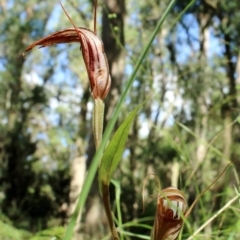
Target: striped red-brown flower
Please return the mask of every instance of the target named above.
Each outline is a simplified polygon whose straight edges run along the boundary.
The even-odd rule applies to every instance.
[[[88,29],[84,28],[69,28],[61,31],[58,31],[46,37],[34,42],[34,43],[27,47],[25,51],[29,51],[36,46],[44,47],[49,46],[56,44],[65,43],[78,42],[80,43],[83,57],[86,67],[90,83],[92,95],[94,99],[101,98],[99,99],[104,99],[109,91],[111,82],[111,79],[109,73],[109,69],[108,64],[104,50],[103,44],[100,38],[92,31]]]
[[[159,195],[157,205],[154,226],[151,238],[153,240],[176,240],[178,236],[183,225],[183,221],[182,217],[187,211],[187,203],[181,191],[174,187],[168,187],[170,188],[163,189]]]

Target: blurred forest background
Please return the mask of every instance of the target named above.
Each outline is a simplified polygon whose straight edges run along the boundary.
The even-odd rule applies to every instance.
[[[149,198],[145,206],[146,210],[142,212],[142,187],[144,179],[148,174],[155,173],[160,179],[162,187],[176,186],[183,191],[190,205],[199,193],[213,181],[231,159],[234,163],[224,175],[201,199],[192,212],[183,231],[182,239],[186,239],[237,194],[234,188],[239,189],[240,155],[240,119],[239,115],[240,97],[240,0],[196,0],[191,8],[181,16],[180,14],[190,1],[181,0],[177,2],[154,41],[139,71],[119,117],[118,126],[134,107],[149,98],[139,112],[131,130],[124,154],[114,178],[121,186],[121,211],[124,223],[130,223],[124,229],[134,235],[130,237],[126,234],[125,239],[141,239],[136,233],[149,237],[155,213],[156,197]],[[87,75],[78,44],[64,44],[52,47],[32,50],[23,57],[24,49],[34,41],[54,32],[72,26],[57,1],[19,0],[0,0],[0,208],[0,239],[50,239],[49,235],[61,235],[71,213],[84,178],[94,153],[94,145],[91,127],[92,100]],[[107,122],[142,50],[169,1],[163,0],[99,0],[97,24],[99,36],[103,39],[112,77],[112,89],[106,100],[106,111],[105,122]],[[102,239],[109,231],[98,193],[97,181],[93,185],[81,218],[81,229],[82,239]],[[239,239],[240,220],[239,201],[235,202],[193,239]],[[61,2],[77,26],[93,29],[93,0],[70,0]],[[145,192],[157,196],[156,185],[150,181]],[[150,227],[145,229],[136,223],[141,220]],[[114,207],[115,190],[112,186],[112,203]]]

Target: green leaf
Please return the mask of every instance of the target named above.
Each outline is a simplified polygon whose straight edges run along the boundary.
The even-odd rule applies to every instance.
[[[64,227],[58,226],[60,227],[57,227],[46,229],[42,231],[37,232],[34,237],[28,239],[31,240],[60,240],[63,238],[59,237],[63,235],[65,230]]]
[[[115,171],[122,156],[124,149],[125,143],[126,143],[130,127],[138,111],[142,104],[135,108],[116,131],[111,141],[108,145],[103,155],[99,170],[99,176],[100,190],[102,193],[102,189],[101,184],[108,185],[109,185],[112,176]]]
[[[3,222],[0,218],[0,239],[3,240],[20,240],[29,239],[31,235],[32,234],[24,230],[20,229],[18,229],[14,227],[9,223]]]

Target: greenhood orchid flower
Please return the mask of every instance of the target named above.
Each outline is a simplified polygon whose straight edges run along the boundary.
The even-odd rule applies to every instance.
[[[85,64],[89,79],[92,97],[94,98],[93,128],[96,148],[100,145],[102,137],[103,125],[104,105],[103,100],[107,95],[110,89],[111,83],[111,78],[109,72],[109,68],[107,59],[104,51],[104,47],[102,42],[95,32],[85,28],[80,27],[76,27],[74,23],[63,7],[61,3],[60,3],[65,13],[72,24],[74,28],[69,28],[53,33],[48,36],[36,41],[30,45],[25,49],[25,52],[28,51],[37,46],[44,47],[51,46],[56,44],[78,42],[76,43],[80,43],[82,54]],[[96,25],[96,7],[95,10],[95,24]],[[95,25],[94,29],[96,29]]]

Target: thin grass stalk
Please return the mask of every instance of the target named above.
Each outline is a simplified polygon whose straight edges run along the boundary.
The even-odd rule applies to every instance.
[[[197,0],[193,0],[191,1],[190,1],[186,7],[179,13],[177,17],[173,22],[169,30],[170,31],[176,24],[181,18],[184,14],[196,1]]]

